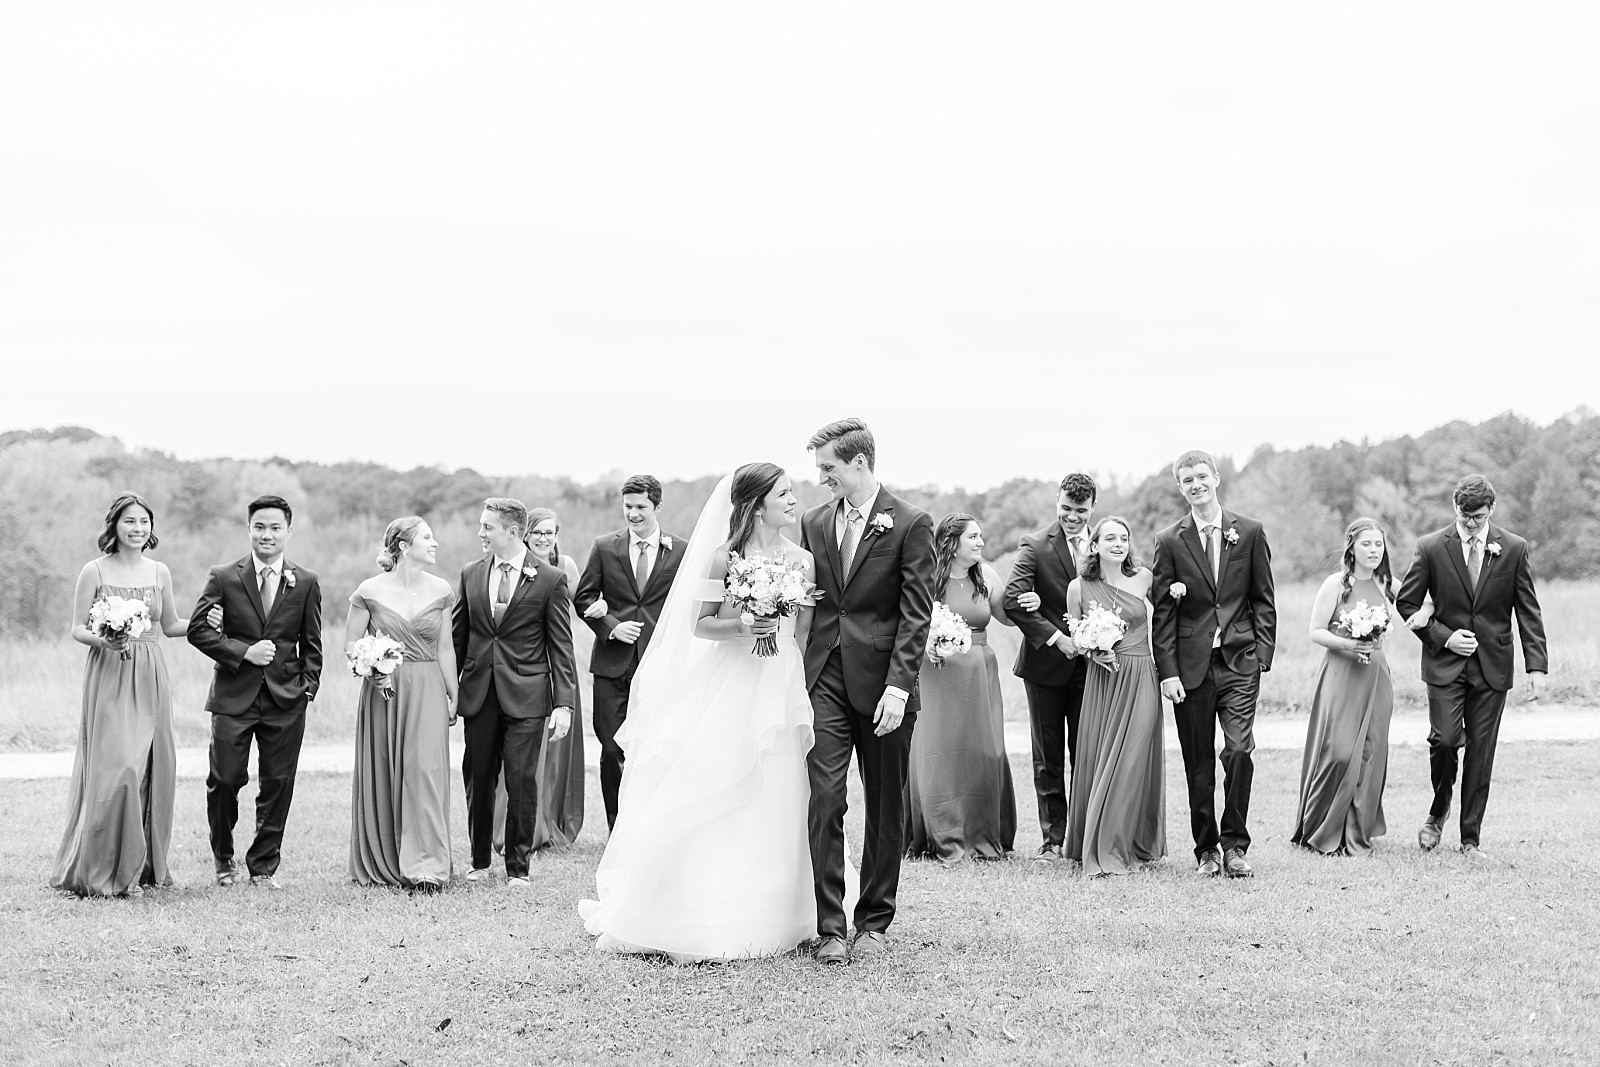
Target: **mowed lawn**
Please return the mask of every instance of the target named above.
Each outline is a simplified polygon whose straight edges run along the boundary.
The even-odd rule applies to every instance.
[[[907,864],[891,956],[829,971],[801,956],[689,967],[595,953],[575,914],[604,844],[603,818],[594,817],[575,847],[539,857],[530,894],[459,882],[436,898],[356,888],[346,881],[349,777],[308,774],[299,783],[279,892],[211,886],[201,781],[180,781],[173,864],[180,887],[131,901],[77,901],[44,886],[64,819],[66,780],[1,781],[0,898],[6,936],[0,940],[0,1064],[433,1064],[604,1062],[1439,1064],[1595,1063],[1600,1051],[1600,833],[1594,817],[1600,743],[1503,745],[1484,840],[1496,862],[1479,870],[1450,850],[1421,855],[1413,834],[1426,803],[1426,750],[1395,748],[1387,800],[1392,832],[1371,858],[1322,858],[1290,847],[1299,754],[1258,752],[1252,882],[1202,881],[1192,875],[1180,764],[1168,754],[1169,862],[1125,879],[1084,880],[1063,866]],[[1039,842],[1027,773],[1016,762],[1023,855]],[[466,855],[460,803],[453,804],[458,875]],[[590,812],[600,809],[591,773]]]

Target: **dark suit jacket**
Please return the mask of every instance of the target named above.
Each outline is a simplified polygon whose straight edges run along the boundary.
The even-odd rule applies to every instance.
[[[637,587],[630,551],[631,533],[626,529],[597,537],[592,547],[576,590],[575,607],[580,616],[601,597],[606,601],[608,614],[597,620],[584,619],[596,636],[590,659],[591,674],[602,677],[622,677],[636,665],[646,650],[683,555],[684,543],[663,531],[662,538],[672,540],[669,549],[664,539],[643,591]],[[632,645],[608,639],[611,632],[624,621],[638,621],[644,624],[639,637]]]
[[[459,713],[468,718],[480,711],[492,678],[502,713],[516,719],[547,717],[554,707],[576,707],[576,672],[567,575],[562,567],[537,560],[529,551],[524,564],[538,566],[532,581],[521,575],[498,625],[494,621],[488,590],[490,555],[464,566],[452,615],[452,635],[460,680]]]
[[[216,663],[206,708],[209,713],[234,716],[247,711],[264,684],[275,704],[284,710],[302,709],[317,693],[323,661],[320,588],[317,573],[285,560],[270,618],[263,611],[252,555],[210,569],[203,591],[191,615],[187,636],[189,642]],[[243,659],[249,647],[264,638],[275,642],[275,658],[265,667],[252,665]],[[211,607],[221,604],[223,611],[223,630],[218,632],[205,621]],[[291,587],[286,578],[291,572],[295,578]]]
[[[1269,545],[1260,523],[1223,508],[1221,526],[1225,539],[1220,551],[1219,579],[1214,582],[1192,513],[1157,535],[1153,566],[1153,650],[1160,679],[1177,677],[1186,690],[1197,687],[1207,674],[1214,635],[1222,630],[1221,651],[1230,669],[1242,674],[1270,670],[1275,647],[1276,614]],[[1173,582],[1184,583],[1187,595],[1176,601],[1169,594]],[[1226,532],[1237,531],[1237,542],[1228,543]]]
[[[896,686],[908,693],[906,713],[915,713],[921,704],[917,683],[932,613],[934,559],[933,524],[926,512],[880,488],[866,518],[850,575],[843,575],[836,526],[838,501],[830,501],[808,511],[801,520],[801,545],[815,555],[817,586],[823,595],[816,606],[805,656],[807,686],[814,685],[834,647],[840,649],[847,693],[856,712],[871,716],[887,685]],[[881,513],[892,518],[894,527],[875,532],[871,520]]]
[[[1081,655],[1070,657],[1047,645],[1055,633],[1066,631],[1065,620],[1067,587],[1077,575],[1067,538],[1058,522],[1052,522],[1048,527],[1022,538],[1005,590],[1004,604],[1007,615],[1023,633],[1013,673],[1028,682],[1041,685],[1066,686],[1082,680],[1086,673],[1087,658]],[[1040,608],[1035,612],[1026,612],[1017,605],[1017,596],[1030,590],[1040,596]]]
[[[1423,643],[1422,678],[1429,685],[1448,684],[1461,673],[1469,658],[1449,651],[1444,643],[1456,629],[1470,630],[1478,637],[1477,657],[1486,683],[1493,689],[1504,692],[1512,687],[1514,670],[1511,621],[1514,612],[1521,637],[1526,671],[1546,673],[1548,666],[1546,642],[1527,541],[1491,523],[1486,527],[1485,544],[1502,546],[1498,556],[1486,551],[1476,588],[1470,582],[1462,543],[1455,523],[1445,529],[1423,536],[1417,543],[1414,558],[1402,584],[1397,606],[1403,618],[1412,615],[1431,592],[1435,611],[1429,625],[1416,633]]]

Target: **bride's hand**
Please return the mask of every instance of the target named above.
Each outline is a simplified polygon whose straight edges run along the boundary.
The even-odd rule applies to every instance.
[[[779,620],[774,617],[754,617],[748,624],[741,618],[741,631],[752,636],[763,636],[774,633],[779,629]]]
[[[1418,610],[1405,620],[1405,626],[1414,631],[1426,628],[1431,621],[1434,613],[1434,606],[1432,600],[1430,593],[1424,600]]]
[[[583,614],[583,618],[590,620],[595,620],[603,618],[608,614],[608,606],[603,597],[595,601]]]

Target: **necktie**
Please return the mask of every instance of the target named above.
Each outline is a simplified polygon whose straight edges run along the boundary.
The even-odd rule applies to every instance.
[[[509,602],[510,593],[512,586],[512,568],[510,563],[502,562],[497,566],[500,572],[500,578],[493,607],[493,616],[497,623]]]
[[[1204,527],[1207,555],[1211,565],[1213,579],[1214,583],[1218,581],[1220,570],[1220,528],[1215,526]]]
[[[1482,566],[1482,543],[1479,537],[1474,536],[1471,540],[1468,561],[1469,572],[1474,590],[1478,583]]]
[[[275,584],[273,580],[274,572],[273,568],[268,567],[261,571],[259,590],[264,612],[270,616],[275,598]]]
[[[648,553],[648,542],[638,541],[636,545],[638,549],[638,554],[634,574],[638,589],[642,594],[649,578]]]
[[[858,524],[862,518],[860,511],[852,507],[847,513],[844,539],[841,545],[841,554],[845,578],[849,576],[859,539]]]

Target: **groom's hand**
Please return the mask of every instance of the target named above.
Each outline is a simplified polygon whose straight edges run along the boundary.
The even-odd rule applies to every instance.
[[[569,731],[572,720],[572,712],[570,708],[564,707],[553,708],[550,718],[550,731],[552,740],[561,740]]]
[[[1527,676],[1529,689],[1527,702],[1539,701],[1546,678],[1545,672],[1529,672]]]
[[[642,631],[642,622],[635,620],[630,620],[618,624],[609,634],[609,639],[619,641],[626,644],[635,644]]]
[[[905,712],[905,699],[897,695],[885,692],[880,698],[874,713],[875,736],[883,736],[897,729],[903,721]]]
[[[1477,639],[1472,631],[1461,629],[1456,629],[1445,642],[1445,647],[1452,652],[1462,656],[1471,656],[1476,652],[1478,645]]]
[[[265,666],[271,664],[275,656],[275,645],[270,639],[263,639],[249,646],[244,655],[245,661],[255,666]]]
[[[1160,686],[1162,696],[1167,700],[1175,704],[1183,702],[1186,697],[1186,692],[1179,678],[1174,677],[1162,680]]]

